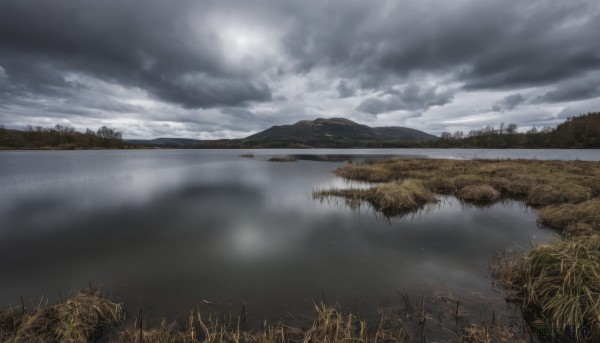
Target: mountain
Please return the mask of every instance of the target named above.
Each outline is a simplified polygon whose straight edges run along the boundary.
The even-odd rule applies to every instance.
[[[437,137],[418,130],[402,127],[371,127],[359,124],[345,118],[334,118],[326,119],[320,118],[312,121],[303,120],[291,125],[274,126],[266,130],[243,139],[241,144],[291,147],[289,146],[308,147],[357,147],[386,145],[405,142],[424,141],[436,139]]]

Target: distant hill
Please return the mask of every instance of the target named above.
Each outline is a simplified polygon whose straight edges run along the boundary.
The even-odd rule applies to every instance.
[[[326,119],[321,118],[311,121],[303,120],[291,125],[274,126],[261,132],[242,139],[231,140],[199,141],[194,147],[205,148],[213,147],[224,148],[345,148],[378,147],[401,145],[411,142],[435,140],[437,137],[418,130],[402,127],[371,127],[359,124],[345,118],[334,118]]]
[[[408,141],[436,139],[437,137],[418,130],[402,127],[378,127],[372,128],[368,126],[359,124],[347,119],[341,118],[336,118],[324,119],[320,118],[312,121],[303,120],[291,125],[274,126],[264,131],[248,137],[243,140],[247,141],[264,142],[281,140],[282,141],[291,140],[314,146],[321,146],[331,144],[338,144],[342,142],[350,143],[364,141]]]

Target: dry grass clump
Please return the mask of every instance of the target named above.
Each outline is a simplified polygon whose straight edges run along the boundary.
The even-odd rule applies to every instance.
[[[297,160],[298,159],[292,156],[285,156],[283,157],[272,157],[267,161],[274,162],[296,162]]]
[[[538,246],[516,259],[508,261],[496,260],[493,269],[493,275],[500,279],[502,285],[509,290],[511,298],[520,302],[524,310],[538,316],[549,326],[561,328],[571,325],[579,327],[587,327],[595,333],[600,327],[600,235],[574,237],[570,239],[558,239],[548,244]]]
[[[336,189],[316,191],[312,194],[316,198],[321,198],[333,196],[339,196],[354,200],[361,200],[369,202],[376,210],[388,215],[399,215],[422,208],[426,204],[437,200],[434,194],[425,187],[421,181],[415,180],[408,180],[401,182],[395,182],[383,184],[367,189]]]
[[[499,199],[501,195],[499,191],[488,185],[469,185],[461,188],[457,194],[459,198],[476,202],[491,202],[495,201]]]
[[[87,342],[99,337],[107,328],[120,322],[124,319],[124,308],[122,304],[114,303],[101,296],[99,292],[89,291],[82,291],[67,301],[42,309],[38,309],[32,313],[26,313],[21,309],[11,309],[4,311],[0,314],[0,336],[4,341],[19,342]]]
[[[546,184],[533,187],[528,194],[527,203],[533,205],[545,205],[565,203],[579,203],[590,199],[591,195],[591,190],[587,187],[569,183],[555,183],[551,184]]]
[[[555,228],[566,229],[569,231],[578,230],[584,230],[589,231],[591,230],[600,231],[600,199],[596,198],[576,205],[570,204],[554,205],[545,207],[540,210],[538,214],[540,222],[547,225]]]

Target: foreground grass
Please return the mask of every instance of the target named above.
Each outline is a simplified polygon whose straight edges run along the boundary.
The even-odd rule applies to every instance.
[[[369,326],[355,315],[335,307],[322,304],[315,304],[312,323],[302,328],[293,327],[280,322],[270,324],[265,322],[260,330],[247,330],[245,323],[245,310],[236,318],[213,314],[203,317],[198,310],[192,310],[181,330],[175,325],[168,326],[165,321],[154,327],[145,327],[140,317],[128,327],[124,327],[125,315],[124,305],[113,302],[105,298],[98,291],[83,291],[62,303],[43,308],[39,308],[30,314],[24,306],[0,311],[0,342],[94,342],[98,341],[116,343],[213,343],[222,342],[241,343],[326,342],[427,342],[425,331],[431,324],[435,327],[441,326],[441,312],[435,316],[427,311],[422,299],[420,308],[412,308],[406,295],[404,317],[411,318],[408,322],[418,326],[419,332],[409,333],[402,322],[382,314],[380,321]],[[457,333],[453,333],[454,338],[446,342],[471,343],[506,342],[525,342],[519,337],[511,335],[507,327],[499,323],[483,324],[477,325],[466,325]],[[434,311],[443,311],[443,309],[429,309]],[[439,316],[440,321],[436,322],[435,317]]]
[[[24,307],[10,309],[0,312],[0,342],[83,342],[94,341],[102,335],[108,328],[121,322],[124,318],[124,306],[110,301],[97,292],[91,291],[85,291],[64,302],[42,309],[38,309],[32,313],[28,313]]]

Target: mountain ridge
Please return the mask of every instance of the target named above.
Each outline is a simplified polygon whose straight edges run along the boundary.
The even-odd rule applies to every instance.
[[[337,148],[372,147],[383,145],[421,141],[429,141],[437,139],[437,137],[418,130],[400,126],[370,127],[344,118],[335,117],[331,118],[318,118],[314,120],[301,120],[293,124],[281,125],[276,125],[257,133],[240,139],[201,140],[174,138],[159,138],[151,140],[128,140],[132,143],[161,147],[225,148]]]

